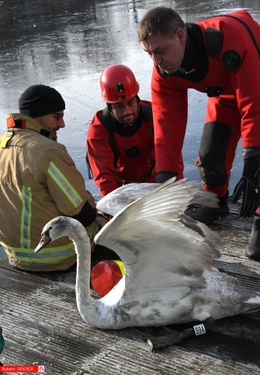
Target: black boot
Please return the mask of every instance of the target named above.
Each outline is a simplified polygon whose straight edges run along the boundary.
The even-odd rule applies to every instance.
[[[227,205],[228,191],[225,196],[220,198],[219,199],[219,208],[215,208],[204,206],[198,206],[191,205],[185,212],[185,214],[193,219],[201,222],[207,224],[207,225],[220,218],[222,218],[228,216],[229,212],[228,203]]]
[[[253,222],[253,225],[251,235],[249,242],[249,244],[247,248],[246,255],[250,258],[257,261],[260,261],[260,216],[259,214],[255,214]]]

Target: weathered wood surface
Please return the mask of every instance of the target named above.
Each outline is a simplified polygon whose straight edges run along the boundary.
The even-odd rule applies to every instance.
[[[7,264],[7,260],[0,260],[0,281],[1,289],[0,320],[5,340],[5,346],[0,358],[5,365],[28,365],[37,364],[45,366],[45,374],[52,375],[119,374],[140,374],[145,375],[170,374],[222,374],[233,374],[237,375],[260,374],[260,313],[249,315],[232,317],[217,321],[211,330],[204,336],[189,338],[174,346],[157,351],[151,352],[146,340],[152,335],[159,335],[161,328],[134,328],[117,331],[102,331],[94,328],[83,322],[77,311],[75,300],[75,269],[65,273],[47,274],[34,274],[16,270]],[[252,219],[242,219],[238,217],[237,212],[231,205],[231,215],[214,223],[211,228],[219,232],[223,240],[222,258],[216,266],[235,276],[245,285],[260,292],[260,263],[249,260],[244,254],[251,230]],[[187,327],[179,326],[174,328],[179,330]]]

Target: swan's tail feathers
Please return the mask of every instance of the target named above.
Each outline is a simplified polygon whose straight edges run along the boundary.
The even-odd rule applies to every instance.
[[[254,297],[252,297],[248,299],[248,300],[244,302],[244,304],[246,307],[244,311],[244,315],[245,314],[259,313],[260,311],[260,295],[259,293]]]
[[[181,193],[181,189],[184,195],[185,194],[184,189],[188,189],[189,195],[187,205],[199,205],[217,208],[219,207],[219,198],[218,198],[216,193],[204,190],[200,188],[201,184],[200,182],[194,181],[189,181],[188,182],[186,178],[180,180],[174,182],[174,177],[171,179],[167,180],[163,185],[164,188],[172,187],[173,181],[174,183],[174,187],[176,195],[178,192],[178,189]],[[160,186],[156,189],[158,190],[161,188]],[[178,187],[179,184],[179,188]]]
[[[199,188],[200,183],[196,181],[190,181],[186,179],[183,179],[175,181],[175,178],[171,178],[151,191],[141,198],[141,199],[150,201],[151,198],[154,203],[154,208],[157,204],[160,208],[163,202],[169,204],[169,210],[178,215],[185,212],[188,207],[195,204],[217,208],[219,207],[219,200],[216,194],[212,192],[205,191]],[[164,207],[164,213],[166,211]]]
[[[175,182],[174,178],[168,180],[155,190],[166,189],[174,189],[174,197],[178,197],[178,195],[182,196],[186,198],[185,205],[187,207],[191,205],[199,205],[217,208],[219,207],[219,199],[216,194],[212,192],[206,191],[200,188],[201,184],[200,182],[191,180],[189,182],[186,178],[176,181]],[[152,191],[150,194],[154,193]]]
[[[219,208],[219,199],[215,193],[207,191],[202,190],[198,190],[195,196],[190,200],[189,204],[192,205],[198,205],[210,207],[215,208]]]
[[[253,298],[251,298],[245,302],[248,304],[252,304],[257,305],[259,304],[259,310],[260,308],[260,295],[257,296]]]

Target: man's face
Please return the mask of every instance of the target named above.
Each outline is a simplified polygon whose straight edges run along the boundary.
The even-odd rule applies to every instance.
[[[36,120],[47,130],[51,132],[50,137],[51,139],[56,140],[57,140],[57,132],[60,128],[64,128],[65,127],[65,123],[63,118],[64,114],[64,112],[63,111],[60,111],[53,113],[42,116],[37,117]]]
[[[169,74],[175,73],[180,67],[184,57],[186,42],[186,33],[184,29],[178,28],[172,36],[161,34],[155,34],[145,40],[141,42],[144,50],[149,54],[153,61],[155,65],[162,69]]]
[[[111,105],[113,115],[117,120],[118,121],[126,125],[130,125],[135,122],[135,121],[138,117],[139,111],[139,107],[138,102],[136,97],[135,97],[130,100],[129,101],[116,103]]]

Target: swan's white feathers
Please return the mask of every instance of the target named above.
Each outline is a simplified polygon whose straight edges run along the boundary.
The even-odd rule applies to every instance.
[[[213,207],[218,201],[210,195],[198,190],[195,183],[182,181],[168,181],[132,203],[115,215],[113,219],[104,226],[95,238],[95,242],[110,248],[119,254],[125,265],[126,274],[106,296],[100,299],[91,298],[89,286],[90,262],[90,244],[84,228],[77,220],[66,217],[58,217],[46,224],[43,230],[42,240],[35,251],[40,249],[46,244],[44,235],[53,240],[61,236],[67,235],[74,241],[77,254],[77,266],[76,293],[78,310],[84,320],[97,327],[105,329],[116,329],[133,326],[155,326],[204,320],[211,316],[215,319],[260,309],[260,295],[240,285],[237,280],[227,274],[221,273],[213,267],[215,261],[220,255],[218,248],[221,244],[219,236],[205,225],[197,222],[186,216],[184,212],[189,202],[196,200],[203,204],[205,195],[207,201],[212,200]]]
[[[97,203],[97,209],[106,213],[112,216],[114,216],[128,205],[142,196],[155,189],[158,185],[158,183],[132,183],[130,184],[124,185],[113,191],[108,194],[101,199]]]
[[[114,216],[123,209],[131,203],[145,195],[148,194],[158,188],[160,188],[161,184],[155,183],[133,183],[124,185],[106,195],[102,199],[97,202],[97,209],[107,213]],[[213,207],[218,207],[218,199],[216,195],[210,192],[203,191],[201,190],[197,190],[195,195],[192,198],[191,203],[201,204],[206,206]],[[175,180],[175,176],[164,183],[164,194],[167,189]],[[180,188],[181,191],[183,186],[179,185],[181,181],[175,181],[175,188],[176,194]],[[194,182],[189,182],[190,186],[197,186],[200,184],[193,181]],[[181,203],[185,197],[183,196],[179,202],[175,199],[176,207],[178,207],[178,203]],[[162,203],[160,197],[158,197],[161,205]]]
[[[149,300],[159,293],[168,298],[172,295],[172,287],[176,288],[174,293],[179,299],[177,288],[180,288],[181,293],[188,293],[190,286],[202,287],[205,283],[203,277],[199,278],[205,269],[211,266],[220,255],[216,244],[220,245],[221,242],[218,235],[210,230],[206,225],[196,222],[182,214],[193,197],[197,195],[197,189],[193,188],[196,183],[187,183],[182,182],[168,183],[160,186],[131,204],[124,210],[118,213],[95,237],[95,243],[112,248],[121,257],[126,269],[126,290],[124,299],[141,298]],[[194,228],[188,227],[187,223]]]

